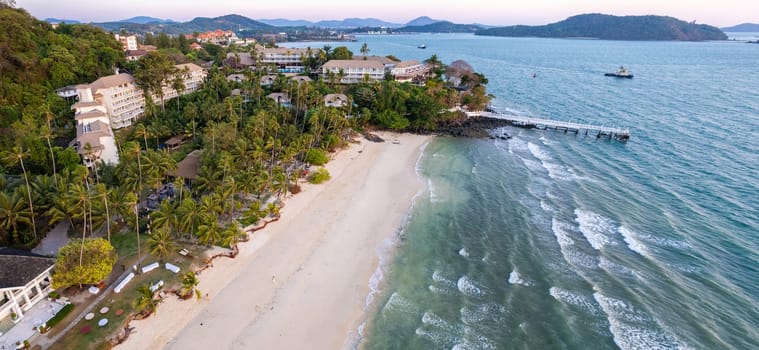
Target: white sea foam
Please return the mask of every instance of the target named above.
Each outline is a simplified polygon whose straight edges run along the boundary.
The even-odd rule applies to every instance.
[[[598,267],[610,273],[617,275],[630,276],[635,277],[639,276],[637,272],[623,265],[613,262],[607,258],[601,255]]]
[[[588,314],[595,315],[599,315],[601,311],[596,302],[588,295],[583,295],[578,292],[574,292],[569,290],[557,287],[551,287],[549,290],[549,294],[555,299],[566,305],[579,309]]]
[[[518,272],[516,268],[510,273],[508,280],[509,283],[513,285],[532,286],[533,282],[524,279]]]
[[[629,229],[624,226],[620,226],[617,231],[621,234],[629,249],[641,255],[642,256],[650,258],[650,253],[647,247],[638,239],[638,235],[633,231]]]
[[[458,252],[459,255],[468,258],[470,255],[466,248],[464,247],[462,247]]]
[[[499,324],[505,321],[506,309],[504,306],[496,303],[484,303],[486,304],[468,305],[460,308],[461,321],[466,325],[472,325],[481,323],[484,321],[492,321]]]
[[[548,212],[553,212],[554,210],[554,208],[549,204],[543,200],[540,200],[540,206],[543,211]]]
[[[463,276],[457,280],[457,287],[459,291],[468,296],[473,297],[477,297],[482,296],[486,294],[481,287],[477,286],[468,276]]]
[[[419,311],[415,304],[402,296],[398,292],[394,292],[385,304],[383,311],[384,312],[388,311],[399,312],[414,314],[418,313]]]
[[[561,222],[554,217],[552,220],[552,230],[560,246],[563,247],[569,246],[575,244],[574,240],[570,236],[568,230],[572,228],[570,225]]]
[[[607,297],[598,292],[592,295],[608,318],[609,325],[609,329],[612,333],[614,342],[623,350],[634,349],[651,349],[655,350],[662,349],[671,349],[684,348],[685,346],[677,341],[675,337],[659,329],[658,322],[644,312],[637,309],[621,300]]]
[[[610,239],[609,234],[613,233],[615,228],[611,220],[599,214],[587,210],[575,209],[576,221],[579,225],[580,232],[581,232],[588,242],[594,249],[598,250],[607,245],[615,245],[615,242]]]
[[[548,153],[539,146],[528,142],[527,146],[531,154],[540,161],[541,166],[547,171],[550,178],[556,180],[572,180],[577,177],[567,168],[555,162]]]

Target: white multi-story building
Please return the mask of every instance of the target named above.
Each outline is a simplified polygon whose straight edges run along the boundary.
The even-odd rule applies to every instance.
[[[124,50],[125,51],[129,51],[138,50],[137,36],[133,35],[123,35],[115,34],[115,39],[121,43]]]
[[[75,110],[75,118],[77,122],[77,138],[75,142],[78,151],[85,163],[89,167],[100,161],[114,164],[118,164],[118,151],[115,145],[112,129],[118,129],[132,125],[144,113],[145,101],[142,89],[136,85],[133,77],[129,74],[117,74],[101,78],[90,84],[76,86],[79,101],[71,107]],[[180,93],[187,94],[196,91],[201,87],[207,75],[204,69],[194,64],[176,65],[184,80],[184,90]],[[179,93],[171,87],[171,82],[167,81],[163,88],[163,101],[177,97]],[[154,101],[161,102],[159,97],[153,96]]]
[[[330,76],[334,77],[341,83],[345,84],[358,83],[367,79],[371,81],[383,80],[386,71],[383,63],[375,60],[330,60],[322,66],[322,76],[326,81],[330,81]]]
[[[306,69],[302,60],[306,57],[313,57],[318,54],[319,49],[297,48],[267,48],[261,45],[255,45],[251,53],[244,52],[242,53],[228,53],[226,58],[236,60],[235,65],[244,66],[250,66],[258,68],[273,67],[279,73],[301,73]]]

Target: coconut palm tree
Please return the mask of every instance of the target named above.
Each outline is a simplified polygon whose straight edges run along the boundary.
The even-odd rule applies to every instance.
[[[221,230],[217,223],[218,219],[218,215],[214,213],[206,214],[201,216],[201,222],[197,229],[196,235],[197,234],[199,243],[210,246],[215,244],[220,241],[221,237]]]
[[[110,214],[108,198],[111,191],[105,184],[100,183],[95,186],[95,192],[97,196],[102,199],[105,211],[105,224],[107,232],[107,238],[110,243],[111,237],[111,224],[112,218]]]
[[[31,215],[31,224],[35,241],[37,238],[36,226],[35,221],[34,206],[32,200],[31,193],[31,189],[27,172],[23,160],[30,155],[30,152],[18,146],[14,146],[10,152],[4,152],[3,157],[5,161],[9,166],[13,166],[18,163],[21,167],[23,172],[26,185],[27,194],[29,207]]]
[[[31,213],[26,205],[23,195],[20,191],[15,191],[9,195],[7,192],[0,192],[0,227],[6,230],[10,230],[11,234],[10,241],[17,243],[22,243],[18,235],[18,226],[20,223],[27,224],[31,223]]]
[[[166,227],[160,227],[162,228],[153,229],[153,231],[148,238],[147,243],[150,249],[150,253],[156,257],[159,261],[163,262],[167,256],[171,253],[175,247],[175,244],[172,235]]]
[[[199,281],[196,275],[192,270],[183,275],[182,280],[182,293],[184,296],[188,296],[193,293],[196,295],[197,300],[201,300],[202,294],[197,288]]]
[[[367,55],[370,50],[368,47],[367,43],[363,43],[363,44],[360,49],[360,51],[364,57],[362,58],[365,60],[367,59]]]
[[[183,231],[189,233],[191,237],[194,237],[196,229],[200,224],[201,218],[201,212],[199,207],[197,203],[194,199],[190,198],[185,198],[181,203],[178,210],[180,214],[181,220],[181,226]]]
[[[140,240],[139,217],[139,213],[138,209],[139,203],[139,198],[137,194],[130,192],[125,195],[125,201],[129,206],[133,208],[133,210],[135,221],[135,232],[137,240],[138,262],[137,264],[139,265],[141,260],[141,247]]]
[[[136,309],[142,312],[147,312],[147,315],[156,312],[158,304],[163,300],[154,298],[154,292],[150,288],[150,284],[141,286],[137,288],[138,296],[134,303]]]
[[[148,137],[152,136],[152,134],[148,128],[146,127],[144,123],[139,123],[135,128],[135,129],[134,133],[135,137],[142,137],[144,140],[145,150],[149,149],[148,144],[148,140],[147,142]]]

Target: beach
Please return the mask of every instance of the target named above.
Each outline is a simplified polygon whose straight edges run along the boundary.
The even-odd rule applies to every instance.
[[[387,254],[392,247],[415,195],[422,189],[422,181],[416,176],[415,166],[423,146],[430,140],[430,136],[386,133],[378,133],[386,142],[376,143],[360,138],[360,142],[338,152],[326,166],[333,178],[322,185],[303,184],[301,193],[286,199],[280,220],[253,234],[248,242],[240,244],[240,252],[236,259],[216,259],[212,267],[199,275],[202,300],[181,301],[170,295],[158,308],[156,315],[130,324],[135,330],[118,349],[178,349],[201,348],[236,349],[258,348],[273,349],[335,349],[354,346],[371,291],[370,279],[374,285],[381,273],[378,269],[381,254]]]

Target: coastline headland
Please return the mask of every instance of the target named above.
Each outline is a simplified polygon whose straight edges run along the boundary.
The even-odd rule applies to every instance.
[[[390,239],[396,235],[414,195],[423,187],[415,172],[415,165],[423,146],[432,137],[406,134],[378,133],[387,142],[377,143],[363,140],[338,153],[327,166],[333,178],[323,185],[304,185],[301,193],[287,199],[280,220],[253,234],[249,241],[240,245],[240,253],[236,259],[222,259],[214,262],[215,267],[203,272],[199,286],[204,296],[199,302],[168,298],[153,317],[130,323],[135,330],[118,349],[257,348],[297,348],[334,349],[342,347],[358,328],[370,290],[369,282],[379,263],[378,250]]]

